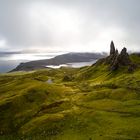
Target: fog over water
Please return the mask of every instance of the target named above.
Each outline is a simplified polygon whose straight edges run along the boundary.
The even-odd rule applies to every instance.
[[[69,67],[78,68],[86,66],[90,66],[96,62],[98,60],[91,60],[93,61],[85,62],[77,62],[64,64],[58,65],[51,65],[45,66],[50,68],[54,68],[57,69],[55,68],[65,67]]]

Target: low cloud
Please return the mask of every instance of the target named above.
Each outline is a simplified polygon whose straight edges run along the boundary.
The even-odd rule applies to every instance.
[[[117,47],[120,49],[125,46],[131,51],[140,51],[140,41],[139,37],[140,31],[139,32],[140,18],[139,14],[140,12],[140,7],[139,9],[140,1],[138,0],[98,0],[72,0],[70,1],[62,0],[12,0],[1,0],[0,3],[0,49],[3,51],[16,51],[29,50],[30,52],[35,50],[46,51],[46,53],[49,50],[54,51],[107,51],[110,49],[108,47],[111,40],[115,42]]]

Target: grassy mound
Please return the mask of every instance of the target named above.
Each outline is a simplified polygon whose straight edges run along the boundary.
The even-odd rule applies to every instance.
[[[12,73],[0,75],[0,140],[17,140],[21,139],[38,140],[42,139],[46,140],[113,140],[117,139],[121,140],[136,139],[140,139],[140,132],[139,134],[140,126],[140,102],[140,80],[139,57],[140,56],[132,55],[131,58],[138,66],[134,72],[130,73],[124,68],[119,69],[118,71],[112,72],[108,71],[108,66],[103,64],[99,65],[94,65],[90,67],[84,67],[79,69],[67,68],[41,70],[30,72],[24,72]],[[47,81],[51,79],[51,84]]]

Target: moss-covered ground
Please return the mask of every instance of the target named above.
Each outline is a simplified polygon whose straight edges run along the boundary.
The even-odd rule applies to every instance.
[[[90,67],[85,67],[77,69],[70,68],[50,69],[41,70],[30,72],[21,72],[5,74],[0,74],[0,140],[22,140],[20,139],[29,140],[140,140],[140,70],[138,66],[133,73],[129,73],[125,68],[123,68],[115,72],[110,72],[107,65],[102,64],[100,65],[94,65]],[[131,56],[132,61],[139,62],[139,58],[135,56]],[[47,82],[50,78],[52,82]]]

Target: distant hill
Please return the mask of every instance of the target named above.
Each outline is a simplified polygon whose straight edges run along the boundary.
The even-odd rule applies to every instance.
[[[53,58],[49,59],[42,60],[32,61],[24,63],[21,63],[14,69],[11,71],[29,71],[39,69],[45,68],[48,65],[57,65],[69,63],[80,62],[87,62],[99,59],[104,57],[106,56],[105,52],[104,54],[98,53],[69,53],[65,54],[59,55]]]

